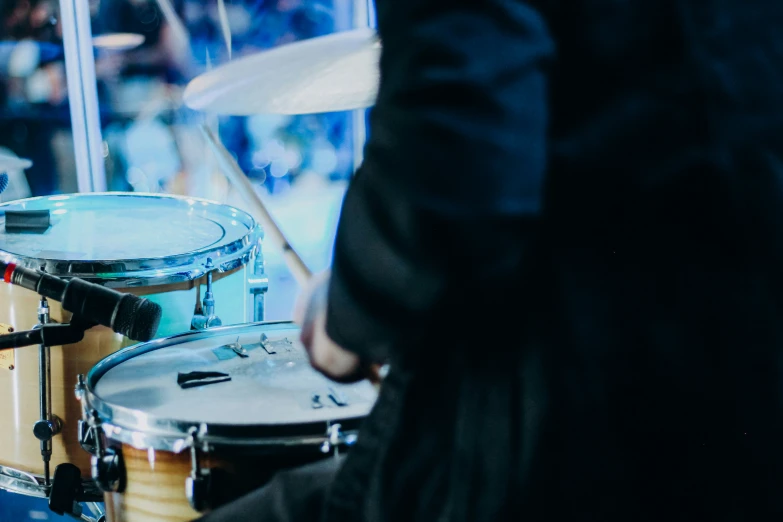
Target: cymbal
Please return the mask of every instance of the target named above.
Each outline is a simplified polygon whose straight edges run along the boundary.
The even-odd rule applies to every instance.
[[[342,111],[367,108],[375,103],[379,81],[380,42],[374,29],[363,28],[300,41],[232,61],[196,77],[187,85],[183,97],[184,103],[192,109],[225,115],[281,114],[292,115]]]
[[[30,160],[21,158],[2,152],[0,152],[0,173],[2,173],[11,170],[15,170],[26,169],[32,166],[32,162]]]

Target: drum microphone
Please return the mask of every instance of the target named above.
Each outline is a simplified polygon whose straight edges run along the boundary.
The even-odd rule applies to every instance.
[[[24,288],[61,303],[63,308],[84,320],[100,324],[135,341],[149,341],[155,337],[161,318],[162,310],[159,305],[148,300],[129,294],[122,293],[105,287],[76,278],[66,280],[38,271],[19,267],[13,264],[0,262],[0,274],[4,274],[4,281]]]

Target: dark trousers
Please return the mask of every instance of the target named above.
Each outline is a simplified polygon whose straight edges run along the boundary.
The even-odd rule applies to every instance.
[[[197,522],[314,522],[320,519],[327,491],[342,463],[342,457],[331,458],[301,467],[279,473],[263,487],[198,519]]]

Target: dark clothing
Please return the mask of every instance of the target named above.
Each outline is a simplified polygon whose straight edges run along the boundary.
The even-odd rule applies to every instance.
[[[384,47],[379,98],[373,111],[365,161],[346,198],[336,242],[328,330],[339,344],[369,357],[389,356],[402,375],[386,383],[378,406],[334,486],[327,512],[329,521],[500,520],[763,520],[783,516],[782,425],[783,263],[783,3],[747,0],[526,2],[506,0],[378,0],[378,23]]]
[[[199,519],[199,522],[230,522],[247,521],[270,522],[310,522],[318,520],[323,510],[327,490],[326,486],[331,482],[343,459],[339,458],[330,458],[318,462],[293,469],[284,473],[278,473],[265,487],[246,495],[235,501]]]
[[[346,195],[336,242],[327,330],[338,343],[370,359],[390,358],[393,366],[377,404],[328,493],[324,513],[327,521],[681,521],[777,520],[783,515],[782,415],[783,266],[783,3],[758,0],[556,1],[378,0],[378,23],[383,46],[380,93],[373,112],[364,165]]]

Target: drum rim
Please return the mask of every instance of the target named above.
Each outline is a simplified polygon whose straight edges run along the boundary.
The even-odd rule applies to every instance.
[[[188,341],[196,341],[222,334],[238,334],[251,333],[265,327],[296,326],[293,321],[265,321],[211,328],[206,330],[186,332],[124,348],[106,357],[93,366],[86,376],[83,401],[86,408],[97,413],[105,434],[109,439],[130,445],[138,449],[155,449],[178,453],[188,447],[188,431],[194,427],[199,428],[204,441],[213,446],[261,446],[280,447],[303,446],[321,446],[325,443],[351,446],[356,440],[359,427],[368,414],[302,423],[284,424],[256,424],[234,425],[219,423],[202,423],[188,422],[149,414],[143,411],[112,404],[100,398],[95,391],[95,386],[106,373],[120,364],[137,356]],[[335,440],[334,427],[339,428],[339,440]]]
[[[31,497],[44,498],[48,498],[51,486],[45,485],[45,478],[41,475],[19,470],[11,466],[0,465],[0,489],[12,493]],[[97,487],[92,479],[82,477],[82,485],[85,495],[97,501],[102,500],[103,494]]]
[[[75,199],[86,199],[104,197],[153,199],[186,202],[193,201],[210,208],[216,213],[239,221],[249,229],[242,238],[223,245],[206,247],[196,251],[165,257],[109,260],[71,261],[23,256],[5,250],[0,247],[0,261],[34,269],[44,269],[47,273],[65,278],[76,277],[114,288],[131,288],[188,282],[203,277],[208,271],[205,266],[209,257],[218,272],[227,272],[248,264],[253,256],[260,252],[260,241],[263,237],[263,229],[252,215],[238,208],[201,198],[164,194],[133,192],[101,192],[68,194],[57,196],[41,196],[0,203],[0,212],[10,206],[64,196]]]
[[[12,467],[0,465],[0,489],[14,493],[29,496],[43,498],[47,497],[47,489],[42,478],[32,473],[22,471]]]

